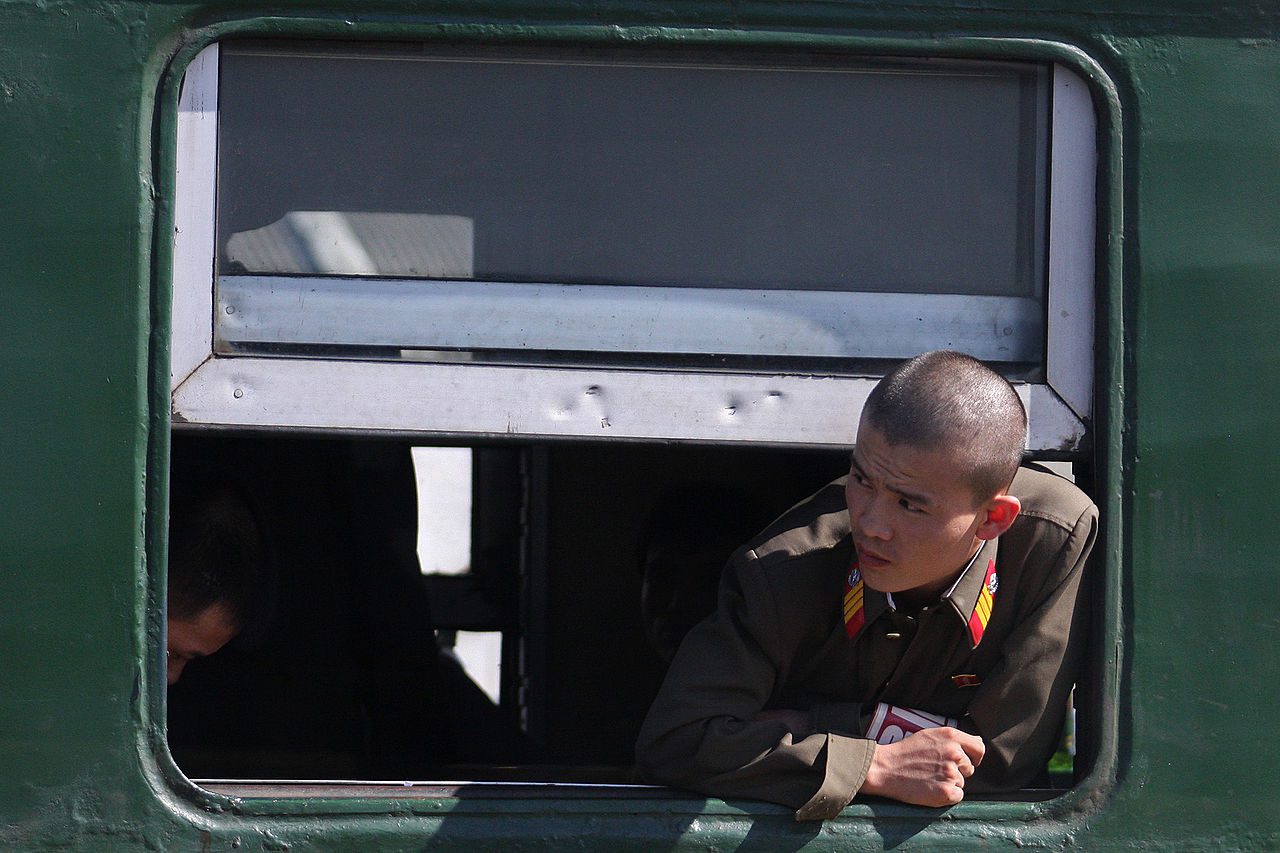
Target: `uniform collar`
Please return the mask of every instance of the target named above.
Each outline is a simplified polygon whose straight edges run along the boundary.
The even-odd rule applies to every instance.
[[[998,539],[985,541],[958,579],[942,598],[943,603],[949,603],[953,612],[967,626],[971,649],[978,646],[985,631],[998,590],[999,577],[996,570],[998,545]]]
[[[998,543],[997,539],[985,541],[948,590],[941,596],[940,603],[945,603],[967,629],[971,649],[978,646],[985,631],[998,589],[998,577],[996,566]],[[891,595],[865,587],[857,568],[856,553],[845,584],[844,609],[846,633],[852,640],[884,612],[894,608]]]

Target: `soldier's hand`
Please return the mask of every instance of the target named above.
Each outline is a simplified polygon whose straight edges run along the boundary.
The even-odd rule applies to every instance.
[[[940,807],[956,804],[963,799],[965,780],[973,775],[985,752],[985,746],[980,738],[948,726],[918,731],[895,743],[877,745],[861,793],[878,795],[917,805]]]

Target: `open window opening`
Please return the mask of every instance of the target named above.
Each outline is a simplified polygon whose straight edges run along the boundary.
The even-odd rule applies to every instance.
[[[184,489],[192,465],[215,470],[247,499],[269,543],[278,580],[274,608],[266,633],[190,663],[169,691],[169,744],[180,768],[193,780],[366,781],[440,780],[629,783],[636,735],[675,647],[688,629],[713,609],[720,569],[732,551],[794,501],[846,470],[845,453],[686,447],[536,444],[427,448],[402,441],[177,433],[173,440],[173,489]],[[458,637],[496,638],[467,646]]]
[[[365,782],[552,782],[625,785],[630,783],[635,736],[684,633],[713,610],[720,571],[732,551],[793,503],[848,470],[847,453],[699,447],[528,444],[430,448],[388,440],[177,433],[173,440],[173,490],[187,489],[193,465],[244,495],[270,547],[277,582],[266,629],[188,665],[168,695],[168,739],[177,764],[189,777],[215,790],[262,794],[262,784]],[[1065,742],[1049,769],[1054,788],[1070,785],[1073,755]],[[1071,474],[1071,463],[1051,463],[1060,473]]]

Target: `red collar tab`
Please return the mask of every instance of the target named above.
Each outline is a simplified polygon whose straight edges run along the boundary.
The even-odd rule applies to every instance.
[[[851,639],[855,637],[865,624],[864,593],[864,585],[858,568],[855,562],[851,567],[845,583],[843,599],[843,611],[846,634]]]
[[[998,587],[998,579],[994,557],[988,563],[983,583],[968,622],[972,648],[976,648],[981,641],[990,618],[994,604],[994,600]]]

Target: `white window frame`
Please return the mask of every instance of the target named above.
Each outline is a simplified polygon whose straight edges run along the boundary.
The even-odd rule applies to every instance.
[[[206,47],[188,67],[181,90],[178,119],[171,347],[171,414],[174,422],[234,427],[377,431],[430,436],[674,440],[807,447],[846,447],[852,444],[861,407],[877,378],[769,373],[679,371],[237,356],[216,355],[214,312],[232,307],[214,302],[218,45]],[[1029,451],[1072,453],[1083,447],[1093,412],[1096,118],[1085,81],[1063,66],[1053,66],[1052,94],[1045,383],[1015,383],[1030,415]],[[921,341],[920,350],[947,345],[947,341]]]

